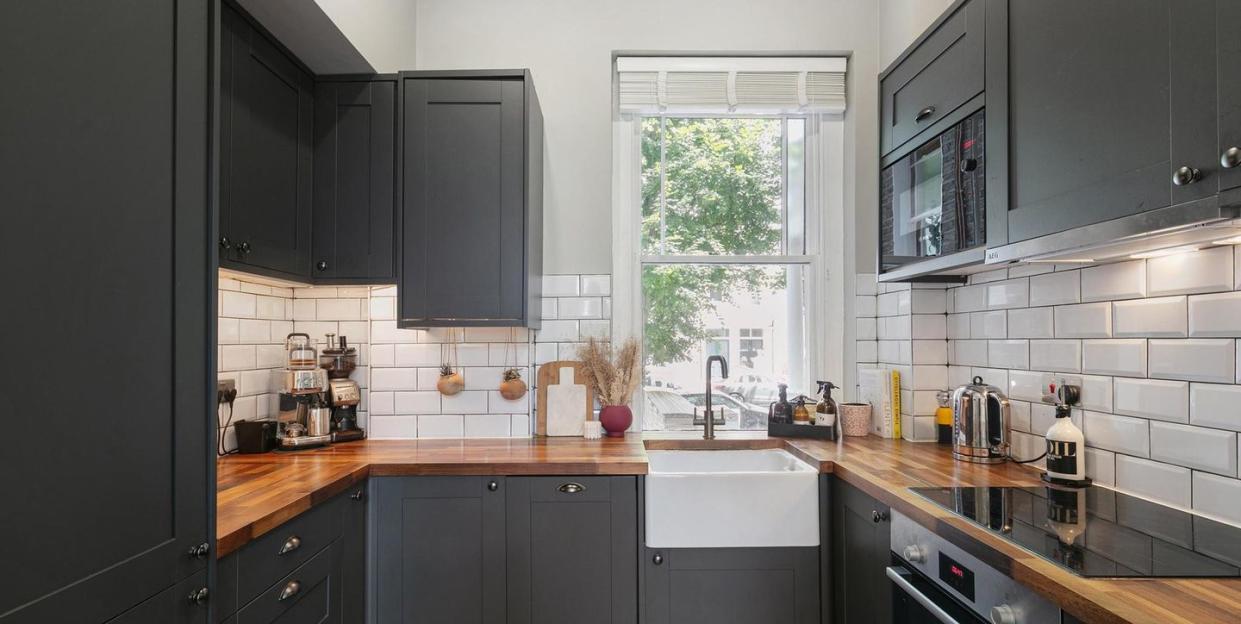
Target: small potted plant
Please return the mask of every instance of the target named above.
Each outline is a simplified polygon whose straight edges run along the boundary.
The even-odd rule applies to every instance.
[[[448,364],[443,364],[440,369],[440,375],[436,385],[439,392],[446,396],[451,396],[460,393],[464,387],[464,383],[462,375],[454,370],[452,366]]]
[[[527,385],[521,377],[520,369],[515,367],[506,369],[503,374],[503,380],[500,385],[499,392],[504,399],[512,401],[522,398],[527,392]]]
[[[629,405],[639,381],[639,345],[636,339],[630,338],[614,354],[610,344],[592,338],[579,348],[579,357],[583,362],[588,379],[601,406],[599,419],[608,437],[622,437],[634,420]]]

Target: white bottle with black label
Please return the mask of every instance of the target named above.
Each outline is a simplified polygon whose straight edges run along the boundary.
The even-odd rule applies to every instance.
[[[1056,420],[1046,433],[1047,452],[1046,461],[1046,476],[1050,479],[1079,483],[1085,481],[1084,436],[1082,432],[1071,420],[1071,406],[1059,403],[1056,407]]]

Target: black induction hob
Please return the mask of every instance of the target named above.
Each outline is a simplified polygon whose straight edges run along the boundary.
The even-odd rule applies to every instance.
[[[914,492],[1013,543],[1024,548],[1083,577],[1241,577],[1241,528],[1096,486],[1076,490],[1045,486],[1021,487],[909,488]]]

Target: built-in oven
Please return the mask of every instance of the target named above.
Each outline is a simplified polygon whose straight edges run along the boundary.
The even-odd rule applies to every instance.
[[[985,111],[980,110],[884,166],[880,176],[880,274],[899,271],[903,266],[940,258],[946,269],[954,266],[951,260],[954,256],[962,258],[962,265],[981,261],[986,239],[985,162]],[[965,258],[971,250],[977,258]]]
[[[885,570],[892,589],[893,624],[986,624],[1056,624],[1062,622],[1060,609],[1030,589],[1021,585],[1003,573],[894,510],[891,525],[892,564]]]

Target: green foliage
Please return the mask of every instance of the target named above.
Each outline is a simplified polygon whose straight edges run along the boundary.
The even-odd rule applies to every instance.
[[[781,254],[782,226],[782,148],[781,121],[772,119],[665,119],[662,163],[659,118],[647,118],[642,125],[642,248],[644,254],[711,255]],[[647,267],[642,274],[646,311],[646,356],[653,365],[689,360],[707,336],[702,313],[712,311],[718,301],[731,301],[744,292],[756,298],[785,286],[785,272],[754,266],[666,265]],[[661,221],[661,176],[665,204]]]

